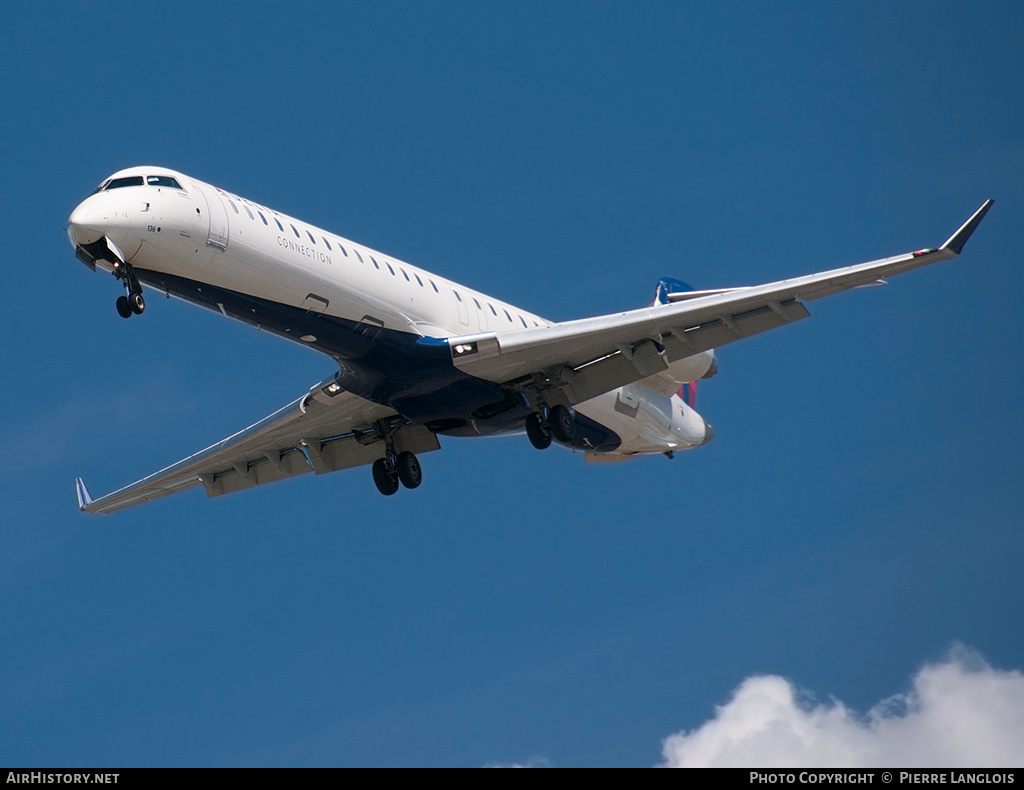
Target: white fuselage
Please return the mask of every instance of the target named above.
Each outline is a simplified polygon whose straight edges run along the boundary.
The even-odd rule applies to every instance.
[[[430,391],[430,379],[418,383],[398,377],[375,379],[375,366],[399,365],[396,348],[413,349],[480,332],[511,333],[552,324],[543,318],[346,239],[163,167],[137,167],[118,172],[73,211],[68,231],[75,246],[94,244],[104,236],[114,244],[145,285],[210,307],[328,353],[365,388],[364,397],[391,401],[396,388],[429,400],[432,419],[445,402]],[[611,432],[620,440],[604,452],[608,460],[637,454],[678,450],[701,445],[712,435],[701,417],[676,393],[681,385],[706,375],[713,365],[712,351],[675,362],[667,371],[577,405],[575,411]],[[460,430],[437,430],[465,435],[517,429],[522,423],[481,420],[463,412],[456,396],[452,413],[466,418]],[[115,261],[101,257],[94,265],[111,270]]]

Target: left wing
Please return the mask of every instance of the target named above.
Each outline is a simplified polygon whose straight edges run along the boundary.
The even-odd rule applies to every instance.
[[[579,403],[610,390],[664,371],[669,363],[809,316],[802,303],[852,288],[874,284],[882,278],[957,256],[992,204],[989,199],[941,247],[758,286],[673,294],[669,304],[516,332],[500,333],[493,332],[448,339],[455,366],[474,376],[501,383],[538,382],[547,388],[548,396],[560,392],[567,406]]]
[[[312,471],[319,474],[371,463],[385,454],[382,431],[393,438],[396,452],[408,451],[420,453],[440,448],[436,435],[424,427],[409,424],[390,408],[370,402],[340,388],[332,378],[320,383],[300,398],[253,425],[175,464],[110,494],[93,500],[81,479],[77,480],[79,506],[85,512],[108,513],[200,485],[212,497]]]

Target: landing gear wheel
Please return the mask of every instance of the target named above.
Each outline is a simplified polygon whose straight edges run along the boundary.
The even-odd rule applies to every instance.
[[[372,474],[374,482],[380,493],[386,496],[390,496],[397,492],[399,485],[398,475],[391,466],[386,459],[380,458],[375,461],[372,466]]]
[[[549,447],[552,441],[552,433],[550,429],[538,413],[534,412],[527,416],[525,424],[527,435],[532,445],[537,449],[543,450]]]
[[[140,315],[145,311],[145,301],[141,293],[133,293],[127,299],[131,312],[135,314]]]
[[[396,465],[398,478],[404,487],[411,489],[418,487],[422,481],[422,470],[417,458],[412,452],[403,452],[398,455]]]
[[[116,299],[116,308],[119,315],[123,318],[130,318],[132,314],[132,309],[129,303],[127,296],[122,295]]]
[[[570,444],[575,437],[576,433],[575,421],[573,413],[566,407],[561,405],[556,405],[550,410],[549,417],[549,423],[551,431],[555,439],[562,443]]]

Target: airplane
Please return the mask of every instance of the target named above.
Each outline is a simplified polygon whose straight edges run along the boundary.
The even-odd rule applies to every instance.
[[[675,278],[660,279],[652,306],[568,322],[554,322],[171,169],[142,165],[111,174],[70,214],[67,230],[77,258],[91,269],[110,272],[124,287],[115,308],[126,319],[145,312],[144,289],[190,301],[331,356],[339,368],[288,405],[212,446],[110,494],[93,499],[81,477],[76,482],[80,510],[105,514],[201,485],[210,498],[309,472],[321,474],[369,464],[376,488],[386,496],[422,482],[421,454],[440,449],[439,437],[523,433],[538,450],[555,443],[584,452],[586,462],[617,461],[648,454],[668,455],[705,445],[715,434],[695,408],[696,382],[717,372],[715,348],[808,317],[807,302],[848,289],[886,282],[883,278],[957,256],[994,201],[988,199],[942,246],[756,286],[696,290]]]

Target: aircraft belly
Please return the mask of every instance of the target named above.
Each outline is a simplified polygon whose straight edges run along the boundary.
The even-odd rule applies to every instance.
[[[453,366],[447,344],[442,339],[427,338],[364,321],[354,320],[277,302],[205,282],[200,282],[164,272],[136,268],[136,274],[143,283],[318,350],[334,358],[342,368],[339,382],[345,389],[371,401],[389,405],[411,420],[426,424],[437,423],[439,430],[463,428],[472,422],[478,426],[473,433],[509,430],[509,420],[521,422],[527,412],[525,401],[505,407],[506,394],[500,385],[467,375]],[[476,414],[497,403],[496,413]]]

